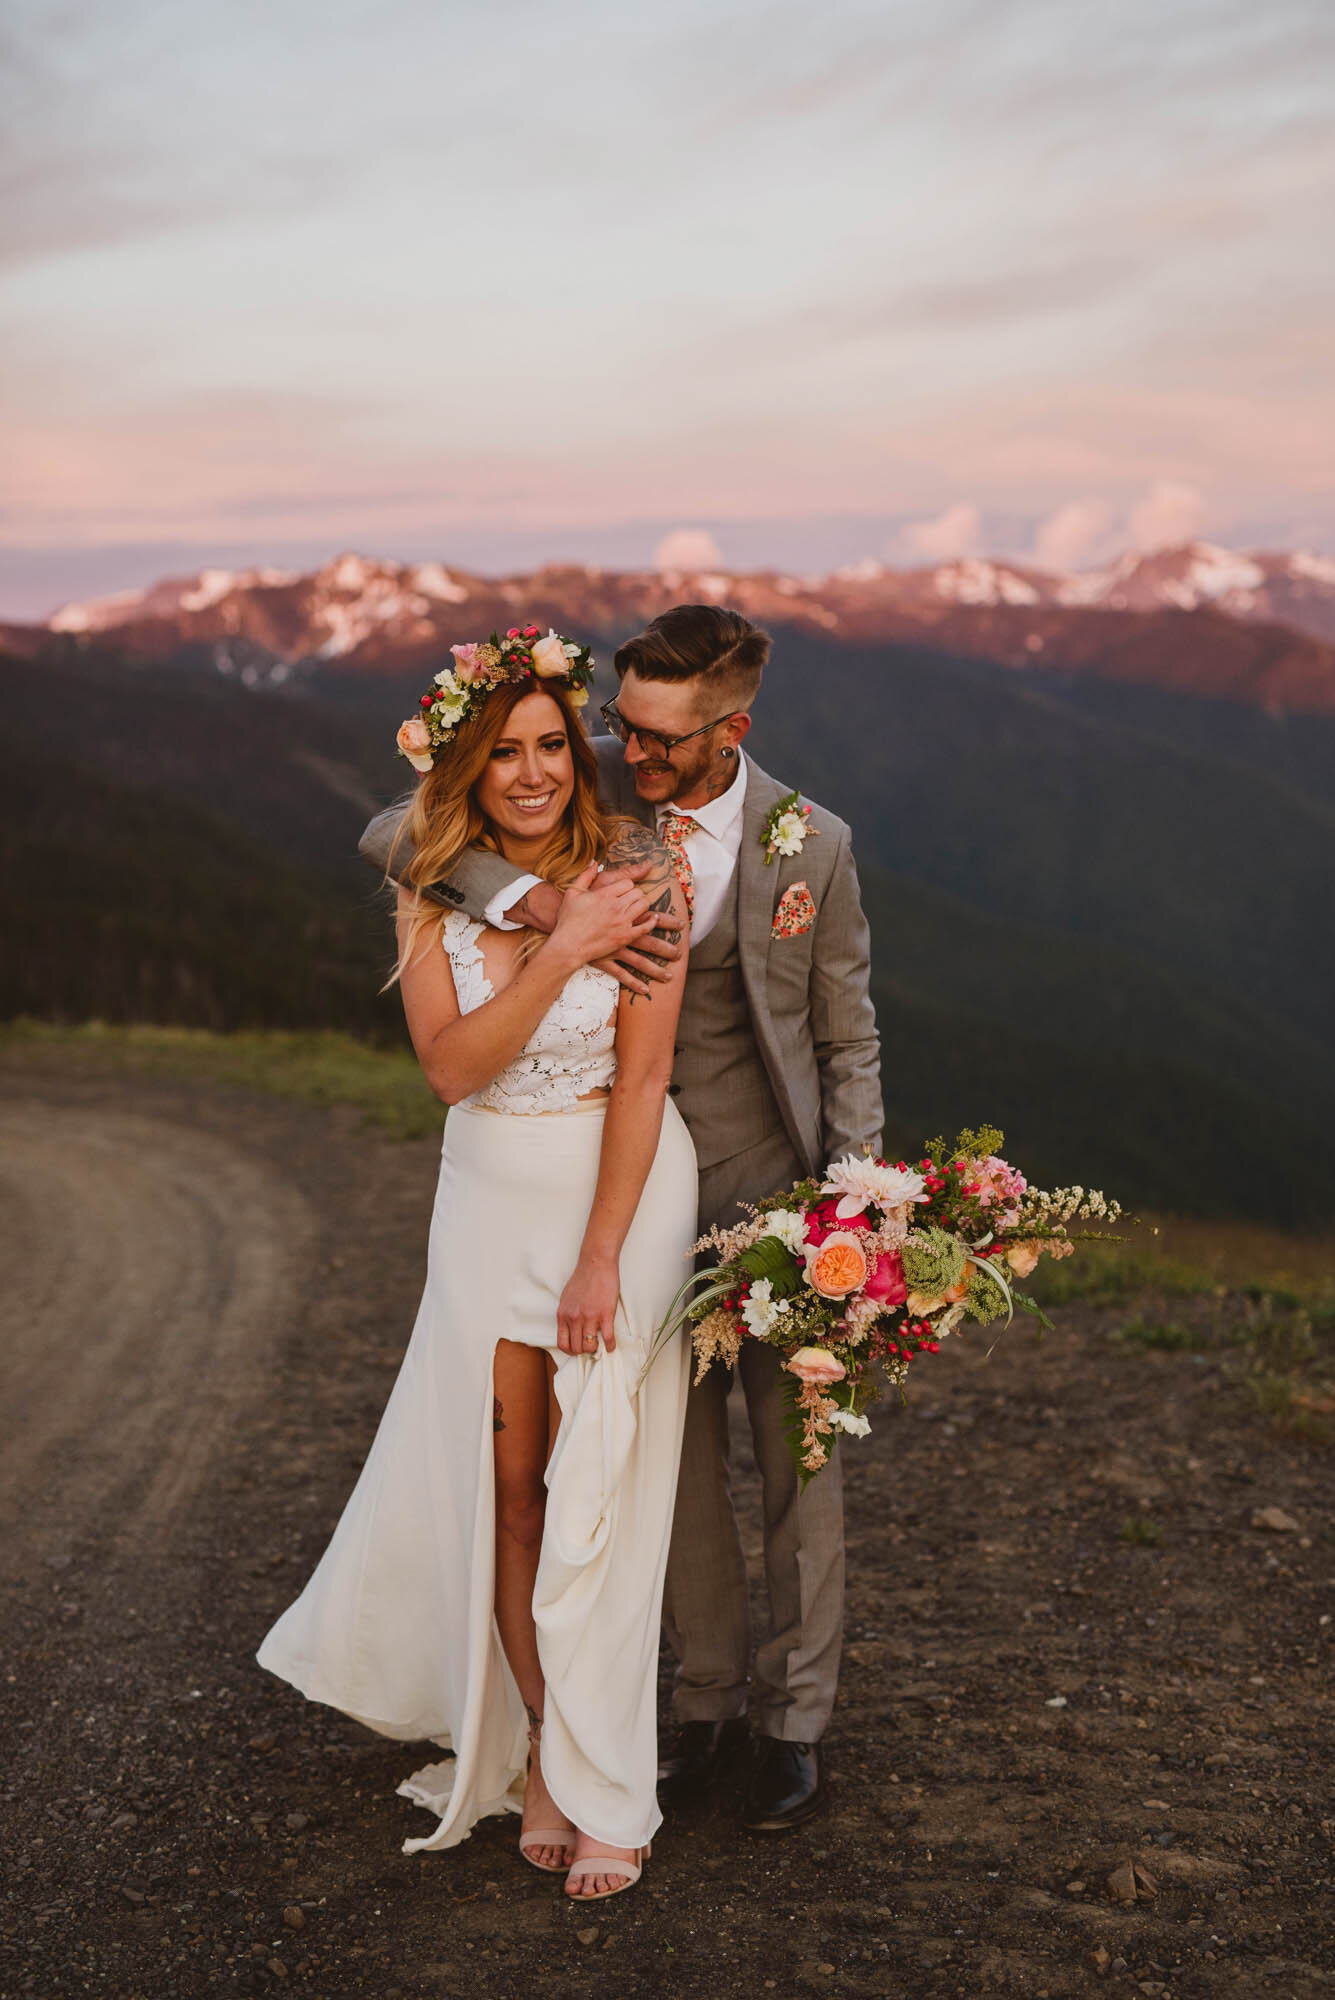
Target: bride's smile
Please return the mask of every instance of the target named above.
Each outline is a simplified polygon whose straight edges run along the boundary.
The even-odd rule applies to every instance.
[[[574,790],[574,765],[563,711],[550,695],[536,689],[515,705],[477,783],[477,802],[497,830],[508,858],[519,860],[527,858],[528,844],[544,845],[564,816]]]

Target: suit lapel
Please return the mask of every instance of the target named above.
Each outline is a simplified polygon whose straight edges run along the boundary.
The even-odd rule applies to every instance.
[[[742,837],[738,861],[739,879],[739,951],[749,986],[753,978],[763,990],[772,923],[779,890],[779,869],[767,863],[765,851],[765,823],[774,806],[787,794],[777,782],[753,764],[749,765],[743,814]]]
[[[766,864],[765,823],[771,810],[790,791],[749,761],[738,869],[738,954],[756,1041],[797,1154],[813,1171],[816,1163],[807,1158],[807,1145],[789,1090],[783,1057],[769,1007],[768,970],[772,923],[782,883],[779,864]]]

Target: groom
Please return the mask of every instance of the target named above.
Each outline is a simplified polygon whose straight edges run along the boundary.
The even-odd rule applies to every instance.
[[[774,857],[773,822],[788,793],[742,753],[771,640],[740,614],[717,606],[682,605],[665,612],[615,653],[620,692],[602,709],[612,737],[595,739],[605,807],[637,818],[669,847],[691,913],[690,954],[671,1091],[694,1139],[700,1171],[700,1229],[737,1222],[741,1209],[865,1145],[880,1146],[879,1050],[869,992],[868,937],[845,823],[812,805],[800,843],[789,830]],[[738,1364],[763,1491],[764,1563],[771,1617],[752,1659],[746,1571],[730,1494],[727,1402],[731,1374],[717,1362],[689,1398],[664,1604],[664,1623],[679,1664],[672,1703],[679,1729],[660,1772],[660,1795],[678,1800],[707,1790],[745,1738],[749,1683],[754,1732],[742,1824],[756,1833],[784,1831],[807,1820],[823,1801],[820,1743],[835,1699],[842,1631],[844,1554],[840,1454],[802,1492],[785,1438],[780,1357],[769,1346],[745,1341]],[[493,855],[474,849],[437,893],[477,918],[553,928],[560,892]],[[383,868],[402,808],[392,808],[367,827],[361,851]]]

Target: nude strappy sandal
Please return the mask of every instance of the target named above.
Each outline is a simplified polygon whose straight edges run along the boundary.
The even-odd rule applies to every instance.
[[[568,1826],[563,1828],[535,1828],[522,1831],[518,1843],[521,1856],[532,1866],[544,1872],[566,1872],[571,1863],[554,1863],[538,1860],[534,1851],[548,1846],[571,1851],[576,1841],[576,1829]],[[540,1745],[540,1729],[529,1731],[529,1764],[530,1770],[534,1749]]]
[[[627,1862],[623,1857],[593,1854],[571,1864],[567,1871],[567,1880],[581,1881],[590,1876],[603,1875],[625,1875],[626,1879],[616,1887],[569,1898],[571,1902],[577,1904],[604,1899],[623,1892],[639,1881],[642,1871],[642,1863],[650,1858],[651,1845],[640,1850],[641,1863]]]
[[[574,1846],[575,1832],[570,1828],[556,1829],[533,1829],[521,1834],[518,1845],[520,1853],[529,1864],[544,1872],[558,1872],[565,1873],[571,1864],[547,1862],[537,1859],[534,1850],[547,1847],[569,1850]]]

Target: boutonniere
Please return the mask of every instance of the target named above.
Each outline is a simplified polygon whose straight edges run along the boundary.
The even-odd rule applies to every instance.
[[[809,832],[819,832],[809,826],[811,806],[801,803],[799,792],[795,791],[775,804],[765,821],[763,837],[767,866],[778,856],[792,857],[800,852]]]

